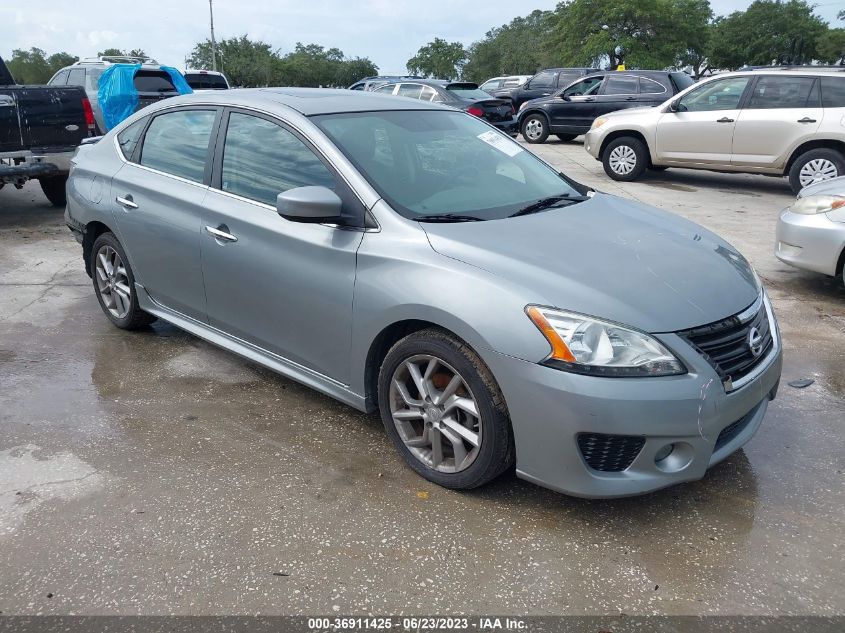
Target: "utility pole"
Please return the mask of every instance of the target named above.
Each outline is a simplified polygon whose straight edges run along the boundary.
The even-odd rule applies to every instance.
[[[210,21],[211,31],[212,62],[212,71],[217,71],[216,50],[216,44],[214,32],[213,10],[212,1],[214,0],[209,0]]]

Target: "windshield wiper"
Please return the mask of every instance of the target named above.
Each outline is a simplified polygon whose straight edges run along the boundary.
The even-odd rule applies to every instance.
[[[446,213],[442,214],[435,214],[418,216],[412,219],[422,222],[440,222],[447,223],[452,222],[483,221],[484,219],[476,216],[451,213]]]
[[[556,207],[569,205],[588,200],[589,196],[572,196],[568,194],[548,197],[526,206],[512,214],[508,217],[516,217],[530,214]]]

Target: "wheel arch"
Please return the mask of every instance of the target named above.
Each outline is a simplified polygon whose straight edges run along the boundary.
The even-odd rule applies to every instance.
[[[93,273],[90,268],[90,263],[91,255],[94,243],[99,236],[107,232],[113,232],[111,228],[102,222],[98,221],[90,221],[85,227],[82,244],[83,248],[83,254],[85,270],[89,277],[92,277]]]
[[[788,175],[795,162],[802,154],[815,149],[830,149],[839,152],[845,161],[845,142],[832,139],[814,139],[801,144],[792,151],[783,171],[783,175]]]
[[[620,130],[609,133],[602,141],[598,155],[599,160],[602,160],[607,146],[613,141],[619,138],[626,137],[632,137],[641,141],[645,146],[648,151],[649,161],[650,166],[652,163],[651,147],[644,134],[637,130],[626,129],[624,130]]]

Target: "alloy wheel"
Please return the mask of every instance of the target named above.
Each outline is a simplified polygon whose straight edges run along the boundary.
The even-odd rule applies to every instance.
[[[818,182],[824,181],[839,176],[836,164],[829,160],[823,158],[819,158],[808,161],[805,165],[801,167],[799,174],[799,181],[802,187]]]
[[[542,135],[544,131],[543,123],[538,119],[535,118],[528,121],[525,126],[524,135],[531,140],[538,140]]]
[[[122,319],[128,314],[131,308],[131,287],[125,266],[120,256],[115,249],[108,245],[103,245],[97,253],[95,271],[97,285],[104,305],[115,318]]]
[[[455,473],[465,470],[474,462],[479,453],[482,440],[482,425],[478,404],[465,379],[451,366],[435,356],[422,354],[407,359],[395,370],[391,380],[389,396],[391,416],[400,438],[413,456],[428,467],[440,472]]]
[[[624,176],[630,174],[636,166],[637,161],[637,157],[634,149],[626,145],[619,145],[611,150],[608,160],[609,164],[614,173]]]

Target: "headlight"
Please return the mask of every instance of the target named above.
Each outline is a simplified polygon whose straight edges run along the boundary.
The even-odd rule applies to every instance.
[[[604,117],[599,117],[594,120],[592,124],[591,129],[596,129],[607,123],[609,119]]]
[[[845,207],[845,197],[841,196],[819,195],[814,195],[803,198],[799,198],[790,208],[793,213],[809,215],[824,213],[838,208]]]
[[[527,306],[526,313],[551,345],[551,354],[542,362],[552,367],[576,373],[608,377],[646,377],[675,375],[687,373],[684,365],[658,341],[648,334],[590,317],[556,309],[538,306]]]

